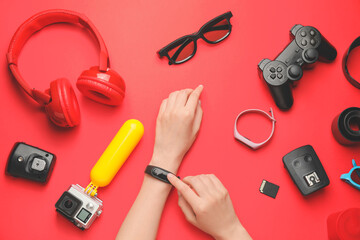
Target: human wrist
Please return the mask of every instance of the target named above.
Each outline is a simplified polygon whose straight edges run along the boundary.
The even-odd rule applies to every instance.
[[[173,185],[164,182],[160,180],[155,178],[152,176],[148,174],[145,174],[144,179],[143,186],[151,186],[152,191],[154,191],[156,192],[156,194],[160,194],[161,192],[165,190],[165,192],[169,192],[171,190],[172,186]],[[160,192],[157,192],[155,191],[159,191]]]
[[[154,153],[150,162],[149,165],[151,165],[162,168],[172,173],[176,174],[181,163],[183,157],[165,153],[156,153],[154,150]]]
[[[252,239],[245,229],[239,221],[237,221],[237,222],[227,228],[222,234],[217,236],[212,236],[217,240],[250,240]]]

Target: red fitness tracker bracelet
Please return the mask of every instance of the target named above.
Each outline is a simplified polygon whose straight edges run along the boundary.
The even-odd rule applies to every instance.
[[[148,165],[145,170],[145,173],[148,174],[153,177],[157,179],[166,183],[171,184],[167,178],[167,176],[169,173],[174,174],[166,170],[159,167],[154,166],[152,165]],[[180,179],[179,175],[178,178]]]

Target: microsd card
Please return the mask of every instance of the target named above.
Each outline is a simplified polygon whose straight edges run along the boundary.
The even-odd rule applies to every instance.
[[[260,192],[266,195],[275,199],[279,189],[279,186],[270,182],[263,180],[260,187]]]

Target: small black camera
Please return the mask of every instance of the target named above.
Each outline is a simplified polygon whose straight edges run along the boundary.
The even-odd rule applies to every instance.
[[[99,217],[102,212],[103,205],[101,200],[95,196],[91,196],[85,193],[85,189],[78,184],[74,184],[66,191],[65,191],[55,205],[56,211],[60,213],[75,225],[79,228],[83,230],[88,229],[96,218]]]
[[[51,173],[57,157],[53,154],[33,146],[26,144],[22,142],[16,142],[11,152],[7,163],[6,170],[8,174],[16,177],[20,177],[31,180],[44,183],[48,180]]]

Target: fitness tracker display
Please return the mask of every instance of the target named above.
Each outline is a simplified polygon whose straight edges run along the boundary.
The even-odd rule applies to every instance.
[[[270,108],[270,111],[271,115],[270,115],[266,112],[262,110],[256,109],[249,109],[242,112],[238,115],[235,121],[234,128],[234,137],[241,142],[247,146],[255,150],[261,147],[269,141],[273,135],[275,128],[275,124],[276,120],[275,120],[272,108]],[[238,132],[237,127],[237,123],[240,116],[250,112],[259,113],[264,115],[272,121],[272,130],[270,136],[264,141],[260,143],[255,143],[253,142],[249,139],[243,136]]]
[[[360,89],[360,83],[351,76],[348,70],[347,64],[348,58],[352,50],[357,47],[360,46],[360,37],[359,37],[355,39],[345,53],[343,59],[342,64],[343,72],[347,80],[355,87]]]
[[[355,107],[351,107],[346,109],[338,115],[335,118],[332,123],[332,132],[335,139],[341,144],[346,145],[350,145],[358,143],[360,143],[360,108]]]
[[[166,170],[159,167],[154,166],[152,165],[148,165],[145,170],[145,173],[157,179],[166,183],[171,184],[167,178],[167,176],[169,173],[174,174]],[[179,175],[178,178],[180,179]]]

